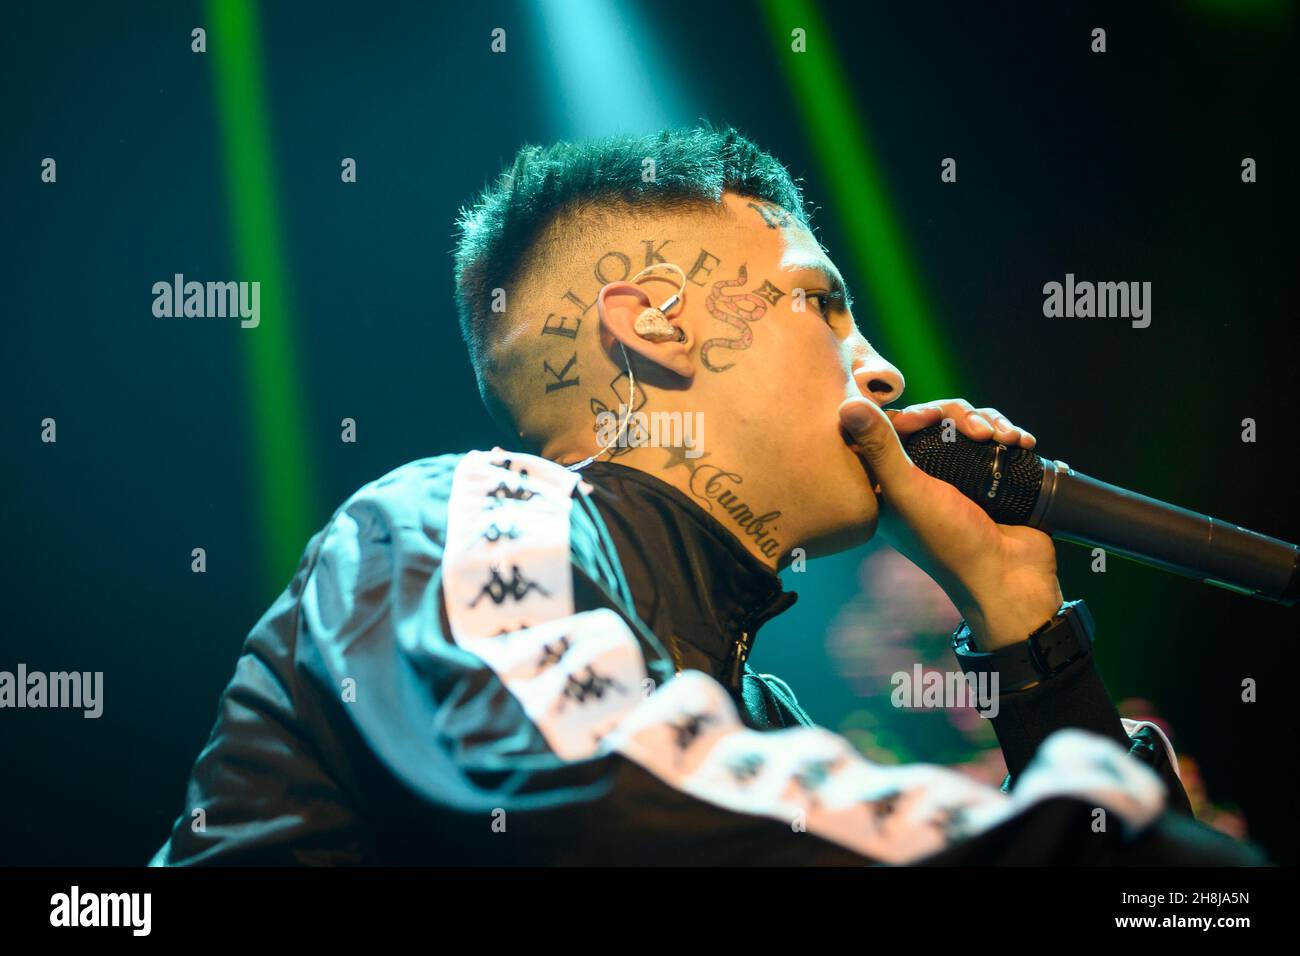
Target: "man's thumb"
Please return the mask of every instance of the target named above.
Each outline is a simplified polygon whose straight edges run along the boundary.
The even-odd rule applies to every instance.
[[[883,489],[906,482],[912,466],[901,444],[897,433],[883,410],[873,402],[863,398],[849,398],[838,407],[841,425]]]

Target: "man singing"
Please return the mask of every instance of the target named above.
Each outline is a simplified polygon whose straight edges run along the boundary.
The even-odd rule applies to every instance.
[[[510,448],[425,459],[403,466],[353,494],[309,544],[291,584],[249,635],[178,819],[153,864],[992,863],[1258,863],[1258,853],[1193,821],[1171,746],[1155,725],[1120,719],[1091,656],[1092,621],[1082,603],[1062,601],[1051,538],[1034,529],[998,525],[954,488],[911,464],[900,439],[943,420],[969,439],[1032,447],[1036,439],[997,410],[956,399],[885,410],[904,393],[904,374],[875,350],[856,325],[846,285],[812,232],[801,192],[780,163],[733,130],[697,129],[526,149],[461,217],[455,264],[460,321],[484,403],[515,438]],[[966,619],[959,633],[964,669],[997,674],[1001,693],[993,722],[1010,772],[1001,792],[937,765],[874,765],[838,736],[814,726],[785,683],[746,664],[760,626],[795,601],[776,575],[798,548],[811,557],[860,545],[878,531],[937,581]],[[651,417],[705,426],[666,442],[646,429]]]

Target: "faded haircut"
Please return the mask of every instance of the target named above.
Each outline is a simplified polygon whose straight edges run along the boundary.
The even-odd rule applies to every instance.
[[[699,127],[558,143],[545,147],[526,145],[471,206],[461,208],[456,225],[455,277],[458,318],[483,401],[500,424],[510,425],[509,396],[497,395],[487,376],[494,365],[493,352],[505,315],[491,310],[494,289],[510,290],[549,256],[563,255],[564,249],[539,249],[539,239],[573,232],[554,228],[572,219],[582,222],[599,221],[606,214],[628,211],[675,212],[712,208],[721,210],[724,191],[780,205],[805,227],[811,227],[800,187],[782,164],[734,128]],[[647,160],[654,161],[654,178],[646,176]]]

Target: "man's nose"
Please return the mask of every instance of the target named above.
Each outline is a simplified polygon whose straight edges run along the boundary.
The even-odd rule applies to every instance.
[[[853,374],[860,391],[879,405],[883,406],[899,398],[903,393],[905,386],[905,380],[899,369],[878,355],[873,354],[861,360],[855,367]]]

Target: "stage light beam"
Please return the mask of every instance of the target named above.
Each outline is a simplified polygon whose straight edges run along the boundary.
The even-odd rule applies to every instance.
[[[558,136],[565,138],[591,138],[622,133],[643,133],[691,123],[682,91],[670,69],[652,69],[652,64],[669,62],[662,50],[648,48],[650,32],[630,6],[610,4],[607,0],[567,0],[563,4],[538,0],[531,7],[552,59],[544,81],[555,87],[547,99],[553,110],[550,120]]]
[[[206,7],[225,170],[236,265],[240,278],[261,283],[261,323],[255,328],[240,331],[247,360],[247,398],[253,433],[251,461],[258,502],[258,533],[262,540],[263,582],[276,589],[283,587],[316,524],[297,369],[288,276],[281,248],[281,229],[273,180],[274,164],[261,64],[261,45],[255,11],[247,0],[209,0]]]
[[[806,0],[763,0],[762,5],[776,48],[776,57],[792,88],[809,137],[832,193],[828,209],[837,210],[851,244],[850,254],[896,357],[895,362],[906,372],[909,399],[926,400],[962,394],[944,341],[936,324],[916,268],[908,254],[903,230],[893,213],[886,184],[859,109],[855,105],[832,42],[830,31],[815,4]],[[792,31],[798,27],[806,31],[807,52],[792,51]]]

